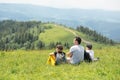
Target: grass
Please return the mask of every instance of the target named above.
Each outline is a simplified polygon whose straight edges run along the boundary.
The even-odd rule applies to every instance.
[[[40,34],[40,38],[39,36],[40,40],[42,40],[44,43],[49,44],[51,42],[60,42],[64,43],[67,42],[72,43],[72,41],[74,37],[74,35],[70,32],[66,30],[65,29],[64,27],[59,25],[53,24],[47,24],[44,26],[50,26],[53,28],[46,30],[45,31],[45,32]]]
[[[59,42],[63,43],[63,44],[67,42],[68,44],[69,42],[70,46],[73,44],[73,40],[76,35],[80,36],[82,38],[88,42],[92,43],[95,47],[100,48],[103,46],[106,46],[104,44],[100,44],[92,41],[92,40],[89,39],[89,36],[86,35],[82,33],[75,30],[64,27],[63,26],[51,23],[47,23],[49,24],[43,24],[43,26],[47,27],[51,27],[51,29],[49,29],[45,30],[45,32],[40,34],[39,37],[41,41],[42,41],[47,45],[48,45],[52,42]],[[82,42],[82,46],[83,44],[85,47],[86,44]]]
[[[21,50],[5,52],[0,52],[0,80],[120,80],[120,60],[119,56],[120,58],[119,52],[120,54],[120,47],[105,47],[101,49],[95,49],[95,56],[99,56],[100,57],[100,61],[91,63],[86,63],[84,62],[79,65],[62,64],[57,66],[54,66],[46,65],[46,63],[49,53],[55,51],[53,50],[41,50],[25,51]],[[66,53],[69,50],[65,50]]]

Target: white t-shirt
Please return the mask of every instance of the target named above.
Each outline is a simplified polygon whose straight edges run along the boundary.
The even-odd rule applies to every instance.
[[[86,50],[87,54],[88,52],[91,58],[93,62],[94,59],[94,51],[92,50]]]
[[[80,45],[75,45],[70,48],[70,53],[72,53],[72,57],[70,59],[70,63],[73,64],[81,63],[79,62],[84,60],[84,47]]]

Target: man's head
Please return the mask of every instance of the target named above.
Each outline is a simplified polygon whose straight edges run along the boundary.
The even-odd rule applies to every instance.
[[[60,53],[62,52],[63,48],[63,46],[61,45],[57,45],[56,47],[56,51]]]
[[[77,45],[81,44],[81,38],[79,37],[75,37],[73,42],[76,46]]]
[[[89,51],[90,50],[92,49],[92,44],[87,44],[86,47]]]

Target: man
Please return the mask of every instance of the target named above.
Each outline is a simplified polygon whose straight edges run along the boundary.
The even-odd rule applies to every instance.
[[[75,45],[71,47],[69,53],[67,55],[69,58],[68,62],[72,64],[78,64],[82,61],[84,60],[84,47],[80,45],[81,43],[81,38],[79,37],[75,37],[73,42],[74,44]]]

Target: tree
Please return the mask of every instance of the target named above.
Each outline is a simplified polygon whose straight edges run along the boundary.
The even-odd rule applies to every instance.
[[[66,49],[69,49],[70,47],[68,42],[65,42],[64,45]]]
[[[24,42],[24,46],[26,50],[30,49],[31,48],[31,44],[28,40],[25,44]]]
[[[98,42],[106,44],[113,44],[116,43],[112,40],[111,40],[108,38],[99,33],[98,33],[94,30],[92,30],[86,27],[80,26],[76,28],[76,30],[85,34],[89,36],[90,38],[91,39],[96,42]]]
[[[52,49],[56,47],[55,43],[54,42],[50,42],[49,47],[49,49]]]
[[[36,46],[37,49],[43,49],[41,48],[45,47],[45,45],[42,41],[38,40],[40,41],[37,41]]]

